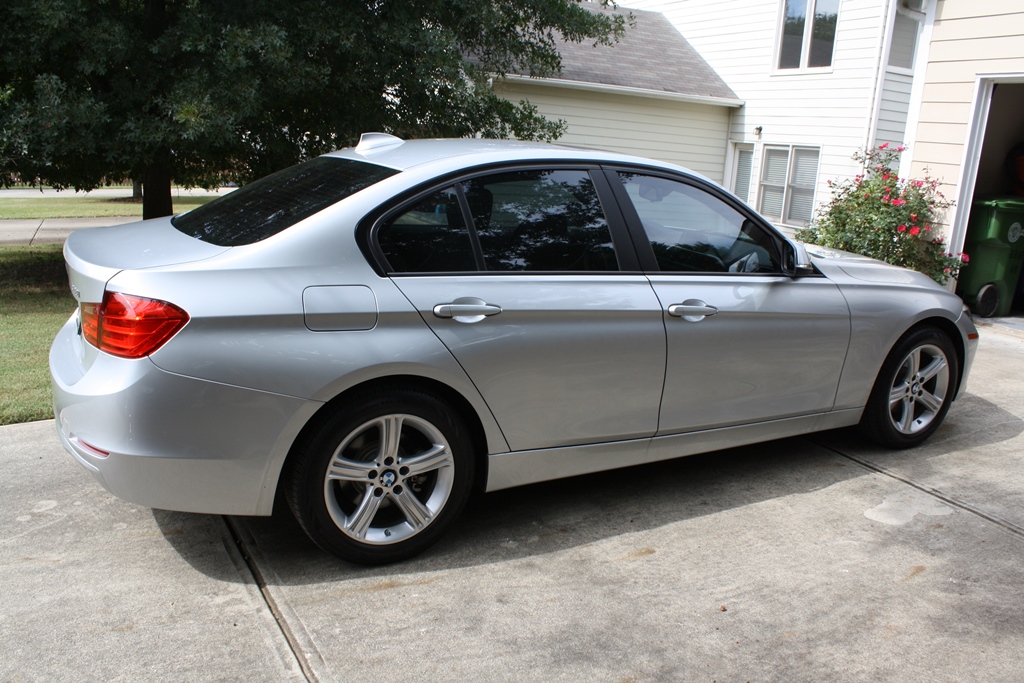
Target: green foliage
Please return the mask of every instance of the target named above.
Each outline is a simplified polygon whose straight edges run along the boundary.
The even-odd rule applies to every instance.
[[[243,183],[299,161],[355,142],[362,131],[382,131],[405,137],[472,136],[554,139],[563,131],[563,123],[544,120],[528,103],[509,103],[493,94],[488,78],[514,71],[543,77],[559,71],[558,38],[609,44],[624,31],[624,18],[589,11],[574,0],[294,0],[7,0],[0,37],[0,184],[31,179],[57,188],[93,189],[109,179],[147,179],[147,204],[152,184],[212,187],[227,181]]]
[[[828,181],[833,193],[830,202],[820,210],[811,226],[797,232],[796,237],[801,241],[864,255],[927,274],[942,285],[951,277],[957,277],[961,265],[969,260],[967,254],[953,255],[947,252],[944,239],[933,232],[937,214],[952,204],[937,190],[937,181],[926,177],[922,180],[901,180],[894,171],[903,147],[893,149],[886,143],[875,149],[856,153],[853,158],[864,165],[865,174],[839,182]]]

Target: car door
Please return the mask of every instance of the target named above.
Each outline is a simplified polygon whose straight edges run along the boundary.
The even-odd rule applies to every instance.
[[[488,404],[513,451],[651,437],[656,431],[665,367],[665,339],[660,304],[645,276],[640,272],[622,218],[607,218],[589,169],[570,166],[497,170],[469,177],[440,189],[428,191],[380,219],[373,232],[390,276],[469,375]],[[598,170],[596,183],[607,183]]]
[[[662,307],[667,335],[668,357],[664,394],[660,414],[659,435],[750,423],[830,411],[833,405],[850,338],[849,309],[837,286],[822,276],[789,277],[782,274],[780,264],[781,239],[740,204],[713,188],[691,180],[656,173],[620,169],[608,173],[627,220],[635,230],[638,252]]]

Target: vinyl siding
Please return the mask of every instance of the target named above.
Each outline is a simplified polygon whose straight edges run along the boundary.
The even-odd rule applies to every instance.
[[[631,0],[623,5],[662,12],[747,105],[734,113],[730,133],[731,141],[755,144],[751,203],[756,205],[755,190],[761,170],[764,145],[803,145],[821,149],[814,204],[819,206],[830,198],[827,179],[850,178],[862,170],[851,157],[854,152],[873,142],[871,135],[882,56],[887,0],[843,0],[840,6],[832,67],[804,72],[774,69],[781,3],[773,0]],[[763,127],[760,139],[753,133],[756,126]]]
[[[511,101],[527,100],[549,119],[566,121],[568,129],[558,142],[566,144],[590,147],[654,158],[684,166],[720,183],[724,177],[730,115],[731,109],[721,106],[676,102],[630,95],[599,93],[519,81],[495,82],[496,93]]]
[[[913,77],[910,75],[889,70],[886,75],[881,98],[876,135],[874,141],[875,145],[886,143],[899,145],[905,141],[905,136]]]
[[[958,179],[968,133],[968,126],[977,77],[981,74],[1024,74],[1024,4],[1019,0],[938,0],[929,54],[911,170],[912,175],[921,176],[926,169],[943,184],[954,185]]]

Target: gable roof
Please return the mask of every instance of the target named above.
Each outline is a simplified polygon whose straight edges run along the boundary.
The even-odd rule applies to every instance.
[[[588,89],[615,90],[633,94],[721,104],[727,106],[741,106],[743,102],[686,40],[665,16],[659,12],[623,8],[607,9],[596,3],[583,3],[587,9],[596,13],[633,15],[635,26],[627,26],[624,36],[611,46],[595,46],[589,42],[577,43],[563,41],[558,45],[563,67],[560,75],[547,79],[529,79],[533,82]]]

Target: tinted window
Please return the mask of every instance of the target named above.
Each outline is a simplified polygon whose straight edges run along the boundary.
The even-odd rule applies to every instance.
[[[346,159],[321,157],[286,169],[256,181],[193,210],[172,219],[172,224],[181,232],[204,241],[221,246],[237,246],[255,243],[276,234],[331,205],[396,173],[393,169]]]
[[[487,271],[593,271],[616,270],[618,266],[608,226],[595,189],[588,173],[581,170],[532,170],[508,172],[480,177],[463,183]]]
[[[379,244],[393,272],[452,272],[476,270],[469,232],[458,204],[458,198],[453,188],[448,188],[430,196],[395,218],[382,225],[378,234]]]
[[[699,188],[680,182],[659,177],[620,172],[620,177],[640,218],[661,271],[720,272],[776,272],[778,268],[777,248],[771,235],[724,201]]]

